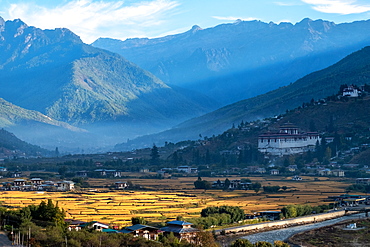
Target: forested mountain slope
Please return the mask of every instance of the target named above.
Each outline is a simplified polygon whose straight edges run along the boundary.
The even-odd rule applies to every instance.
[[[313,99],[317,100],[337,93],[341,85],[346,84],[352,84],[359,85],[370,84],[370,47],[366,47],[348,56],[337,63],[325,69],[310,74],[302,78],[291,84],[261,95],[232,104],[197,118],[187,121],[168,131],[138,139],[138,143],[152,142],[162,143],[166,141],[176,142],[182,140],[199,138],[199,135],[206,136],[210,136],[221,133],[232,126],[232,124],[237,124],[243,121],[251,121],[268,117],[272,117],[283,113],[287,110],[300,106],[304,103],[309,102]]]
[[[289,84],[310,73],[332,65],[349,54],[370,44],[370,36],[368,32],[370,25],[370,21],[336,24],[330,21],[305,19],[298,23],[266,23],[258,21],[240,21],[230,24],[224,24],[211,28],[203,29],[197,26],[184,33],[151,39],[144,38],[138,39],[128,39],[124,41],[102,38],[95,41],[92,45],[119,53],[126,58],[151,72],[167,83],[182,86],[205,94],[225,105],[256,96]]]

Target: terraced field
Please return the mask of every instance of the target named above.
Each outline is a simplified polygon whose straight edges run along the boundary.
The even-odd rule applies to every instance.
[[[109,191],[105,190],[70,192],[38,192],[4,191],[0,192],[0,200],[5,205],[15,208],[23,207],[32,204],[38,204],[43,200],[51,199],[66,211],[66,217],[86,221],[94,220],[113,225],[122,226],[130,225],[132,217],[140,216],[152,222],[163,222],[174,219],[180,215],[186,218],[197,217],[202,209],[209,206],[220,206],[224,205],[239,206],[244,209],[247,214],[265,210],[276,210],[288,204],[308,204],[313,205],[322,204],[328,196],[343,194],[349,183],[341,180],[331,180],[324,178],[318,180],[308,177],[304,177],[303,181],[293,181],[288,178],[266,177],[254,177],[253,182],[257,181],[264,185],[272,186],[276,185],[289,187],[286,191],[275,194],[265,194],[262,190],[258,193],[242,190],[229,191],[213,190],[194,190],[193,185],[194,178],[182,178],[175,180],[138,180],[133,182],[143,184],[147,187],[153,186],[156,190],[134,191]],[[113,181],[93,181],[91,183],[111,184]]]

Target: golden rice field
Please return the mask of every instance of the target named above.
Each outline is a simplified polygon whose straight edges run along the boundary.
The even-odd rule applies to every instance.
[[[239,206],[249,213],[266,210],[276,210],[288,204],[308,204],[313,205],[322,204],[327,197],[333,195],[338,195],[344,192],[349,183],[344,181],[321,178],[318,182],[309,177],[304,177],[303,181],[293,181],[288,178],[284,180],[271,177],[258,177],[252,179],[253,183],[259,181],[263,186],[284,185],[288,187],[287,191],[275,194],[256,193],[252,191],[237,190],[233,191],[209,190],[205,191],[193,189],[194,178],[185,178],[161,180],[134,180],[134,184],[139,184],[158,189],[154,191],[98,191],[60,192],[38,192],[4,191],[0,192],[0,200],[3,204],[17,208],[33,204],[38,204],[43,200],[51,199],[64,209],[67,217],[84,221],[90,221],[94,220],[113,225],[122,226],[130,225],[132,217],[141,216],[152,222],[162,222],[174,219],[180,215],[186,218],[198,217],[201,209],[210,206],[220,206],[224,205]],[[113,182],[108,180],[91,180],[90,183],[105,185]],[[205,180],[213,181],[214,179],[209,178]]]

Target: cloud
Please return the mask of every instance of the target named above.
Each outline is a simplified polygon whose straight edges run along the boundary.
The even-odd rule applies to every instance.
[[[44,29],[53,29],[57,27],[65,27],[70,29],[82,38],[83,41],[89,43],[100,37],[113,37],[117,38],[138,37],[142,37],[147,30],[163,24],[171,14],[171,10],[173,10],[180,4],[176,1],[172,0],[159,0],[135,1],[136,3],[129,5],[122,1],[113,1],[109,2],[89,0],[73,0],[67,2],[63,0],[63,4],[50,8],[30,3],[11,4],[7,12],[10,19],[20,18],[29,25],[35,26]]]
[[[300,0],[303,2],[312,5],[312,8],[317,11],[325,13],[345,14],[357,14],[366,12],[370,11],[370,5],[368,4],[358,4],[358,0]]]
[[[242,20],[247,21],[258,20],[258,18],[250,17],[245,18],[243,17],[226,16],[225,17],[219,16],[213,16],[211,17],[218,20],[227,21],[231,21]]]
[[[301,3],[291,2],[275,2],[273,3],[279,6],[294,6],[301,5]]]

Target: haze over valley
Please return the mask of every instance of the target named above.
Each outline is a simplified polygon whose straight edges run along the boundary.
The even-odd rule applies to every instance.
[[[363,49],[370,43],[370,20],[343,23],[305,18],[296,23],[282,22],[245,21],[241,20],[206,28],[195,25],[187,31],[155,38],[131,38],[124,40],[109,38],[99,38],[90,45],[83,42],[78,35],[66,28],[44,29],[28,25],[20,19],[6,20],[0,17],[0,89],[1,105],[0,126],[17,135],[20,139],[52,150],[57,147],[68,152],[98,152],[112,150],[130,150],[134,148],[149,147],[154,144],[161,146],[166,142],[174,142],[219,134],[241,121],[252,121],[278,115],[313,99],[317,100],[335,93],[341,84],[352,84],[361,85],[368,83],[367,70],[367,48]],[[356,56],[361,56],[361,62],[355,62]]]

